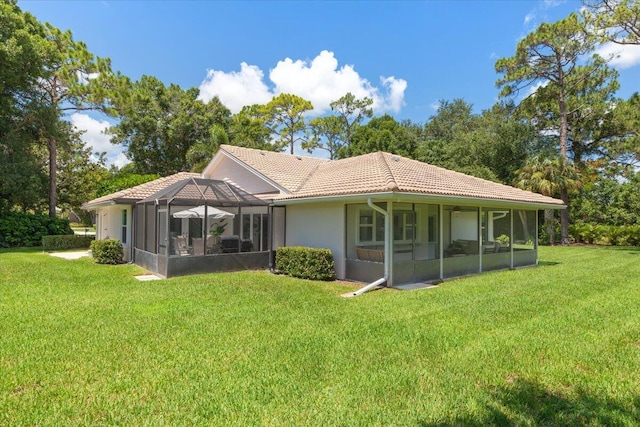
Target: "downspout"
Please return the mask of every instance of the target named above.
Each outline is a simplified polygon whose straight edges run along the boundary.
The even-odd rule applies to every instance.
[[[384,257],[384,277],[377,280],[354,292],[352,296],[357,296],[369,291],[385,283],[388,283],[390,267],[390,256],[391,244],[389,236],[390,236],[390,218],[388,212],[379,207],[373,203],[371,198],[367,198],[367,205],[384,216],[385,220],[385,234]]]

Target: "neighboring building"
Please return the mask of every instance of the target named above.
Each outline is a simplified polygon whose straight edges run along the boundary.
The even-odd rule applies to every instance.
[[[473,177],[391,154],[380,152],[334,161],[223,145],[198,179],[179,174],[133,188],[127,195],[116,193],[87,203],[85,207],[106,216],[116,211],[137,211],[134,222],[116,221],[102,221],[99,238],[124,236],[128,246],[133,234],[135,250],[130,253],[136,263],[164,276],[207,271],[266,266],[273,260],[272,251],[281,246],[304,246],[330,248],[334,255],[337,278],[370,282],[384,277],[390,286],[439,280],[478,272],[537,264],[537,210],[542,209],[563,209],[563,201]],[[210,207],[188,218],[184,218],[186,208],[196,206]],[[215,238],[206,236],[215,230]],[[224,215],[223,228],[218,227]],[[151,188],[160,190],[151,195]]]

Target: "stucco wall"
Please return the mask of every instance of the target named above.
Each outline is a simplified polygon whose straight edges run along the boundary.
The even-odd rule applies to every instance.
[[[97,209],[97,215],[99,218],[96,231],[96,239],[100,240],[109,239],[119,239],[122,243],[122,211],[127,210],[127,228],[126,243],[123,243],[125,261],[130,261],[132,238],[132,217],[131,213],[132,207],[129,205],[113,205]]]
[[[227,179],[234,183],[237,186],[251,193],[256,194],[275,192],[277,192],[277,189],[245,168],[241,166],[234,161],[223,156],[220,161],[213,170],[207,172],[206,178],[216,179],[220,180]]]
[[[287,205],[286,210],[286,246],[305,246],[317,248],[328,248],[333,252],[336,268],[336,275],[338,279],[345,279],[345,255],[344,251],[345,217],[344,203],[337,202],[329,203],[314,203],[295,205]]]

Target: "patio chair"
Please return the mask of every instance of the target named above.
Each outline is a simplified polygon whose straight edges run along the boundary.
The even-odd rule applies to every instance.
[[[214,254],[219,253],[221,252],[220,237],[216,235],[209,235],[207,238],[206,249],[206,253],[209,254]]]
[[[185,236],[181,235],[173,238],[174,250],[175,254],[183,256],[184,255],[189,255],[190,253]]]

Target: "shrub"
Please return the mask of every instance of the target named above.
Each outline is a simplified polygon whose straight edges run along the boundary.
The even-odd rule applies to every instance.
[[[294,277],[315,280],[335,280],[335,266],[332,252],[328,249],[323,249],[303,247],[282,247],[277,249],[276,254],[276,269],[284,274]]]
[[[574,238],[576,242],[591,244],[616,245],[621,246],[640,246],[640,225],[610,225],[586,223],[577,223],[570,226],[570,235]]]
[[[7,247],[26,246],[28,247],[41,245],[43,236],[60,235],[73,235],[68,219],[52,218],[46,215],[15,212],[5,212],[0,215],[0,247]]]
[[[68,249],[85,248],[89,248],[92,241],[94,240],[94,236],[70,235],[58,235],[54,236],[42,236],[42,246],[44,251]]]
[[[90,247],[92,256],[97,264],[119,264],[123,263],[123,256],[124,254],[123,247],[120,241],[116,239],[107,239],[105,240],[95,240],[91,242]]]

